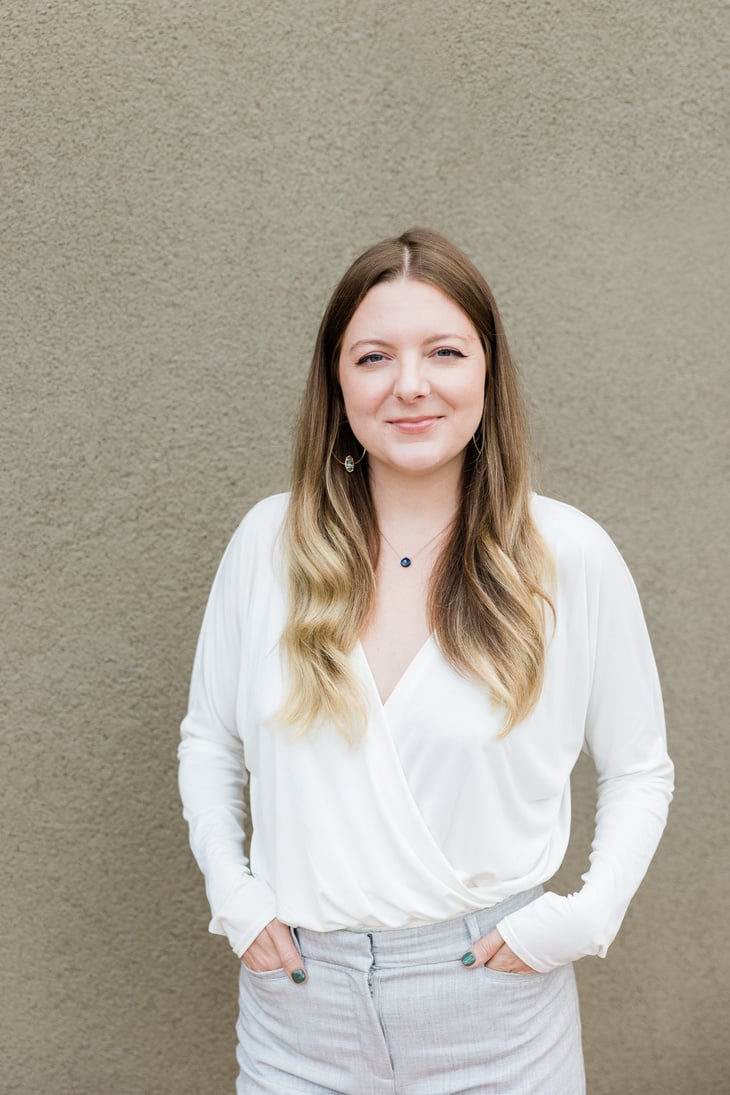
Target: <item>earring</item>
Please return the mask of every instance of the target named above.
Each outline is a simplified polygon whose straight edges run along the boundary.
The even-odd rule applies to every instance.
[[[337,462],[344,466],[346,471],[349,473],[353,472],[356,464],[360,463],[366,454],[364,446],[361,456],[356,460],[349,453],[346,457],[344,461],[339,459],[334,452],[332,454]]]
[[[476,430],[471,439],[473,443],[478,455],[482,456],[484,449],[483,442],[481,447],[477,444],[476,435]]]

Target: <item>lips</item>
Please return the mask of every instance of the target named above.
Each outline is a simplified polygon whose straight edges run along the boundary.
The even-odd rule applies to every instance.
[[[443,416],[423,416],[408,418],[401,418],[394,420],[390,420],[390,424],[400,431],[407,433],[417,433],[424,432],[429,429]]]

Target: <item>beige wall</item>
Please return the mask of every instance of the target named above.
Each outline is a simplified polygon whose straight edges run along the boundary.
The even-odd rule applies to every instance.
[[[286,486],[291,421],[323,303],[346,263],[366,244],[417,223],[437,227],[466,249],[491,280],[522,368],[541,459],[539,489],[582,507],[606,526],[624,553],[641,592],[662,677],[679,787],[666,839],[608,960],[579,963],[591,1095],[711,1095],[728,1091],[727,828],[728,753],[726,723],[728,309],[726,104],[727,9],[711,0],[529,4],[518,0],[369,0],[33,2],[7,0],[0,25],[2,232],[0,332],[2,337],[2,819],[0,1089],[12,1095],[220,1095],[233,1089],[236,962],[223,941],[207,936],[203,885],[188,851],[176,790],[175,749],[198,625],[216,562],[239,517],[255,499]],[[576,841],[559,883],[574,886],[585,863],[591,811],[590,773],[581,767],[576,780]]]

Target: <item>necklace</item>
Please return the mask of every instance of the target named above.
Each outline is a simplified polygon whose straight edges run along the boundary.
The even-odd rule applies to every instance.
[[[381,530],[381,536],[386,543],[391,549],[399,560],[401,568],[409,568],[412,564],[413,560],[419,555],[450,527],[452,522],[450,522],[445,526],[415,552],[411,556],[405,555],[401,556]]]

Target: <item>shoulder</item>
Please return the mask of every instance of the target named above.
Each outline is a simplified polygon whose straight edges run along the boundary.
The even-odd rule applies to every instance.
[[[245,560],[249,563],[258,555],[270,559],[282,530],[289,503],[289,491],[266,497],[252,506],[241,520],[230,541],[227,549],[237,560]]]
[[[290,492],[282,492],[263,498],[253,506],[245,515],[238,528],[247,532],[267,534],[271,532],[278,532],[283,524],[288,507],[290,496]]]
[[[598,522],[580,509],[566,502],[534,492],[530,496],[530,505],[532,516],[540,531],[546,539],[558,542],[589,544],[593,541],[599,541],[609,535]]]
[[[587,569],[626,569],[626,564],[618,548],[607,530],[597,521],[586,513],[569,503],[532,492],[530,498],[531,513],[538,529],[559,563],[575,564],[580,560]]]

